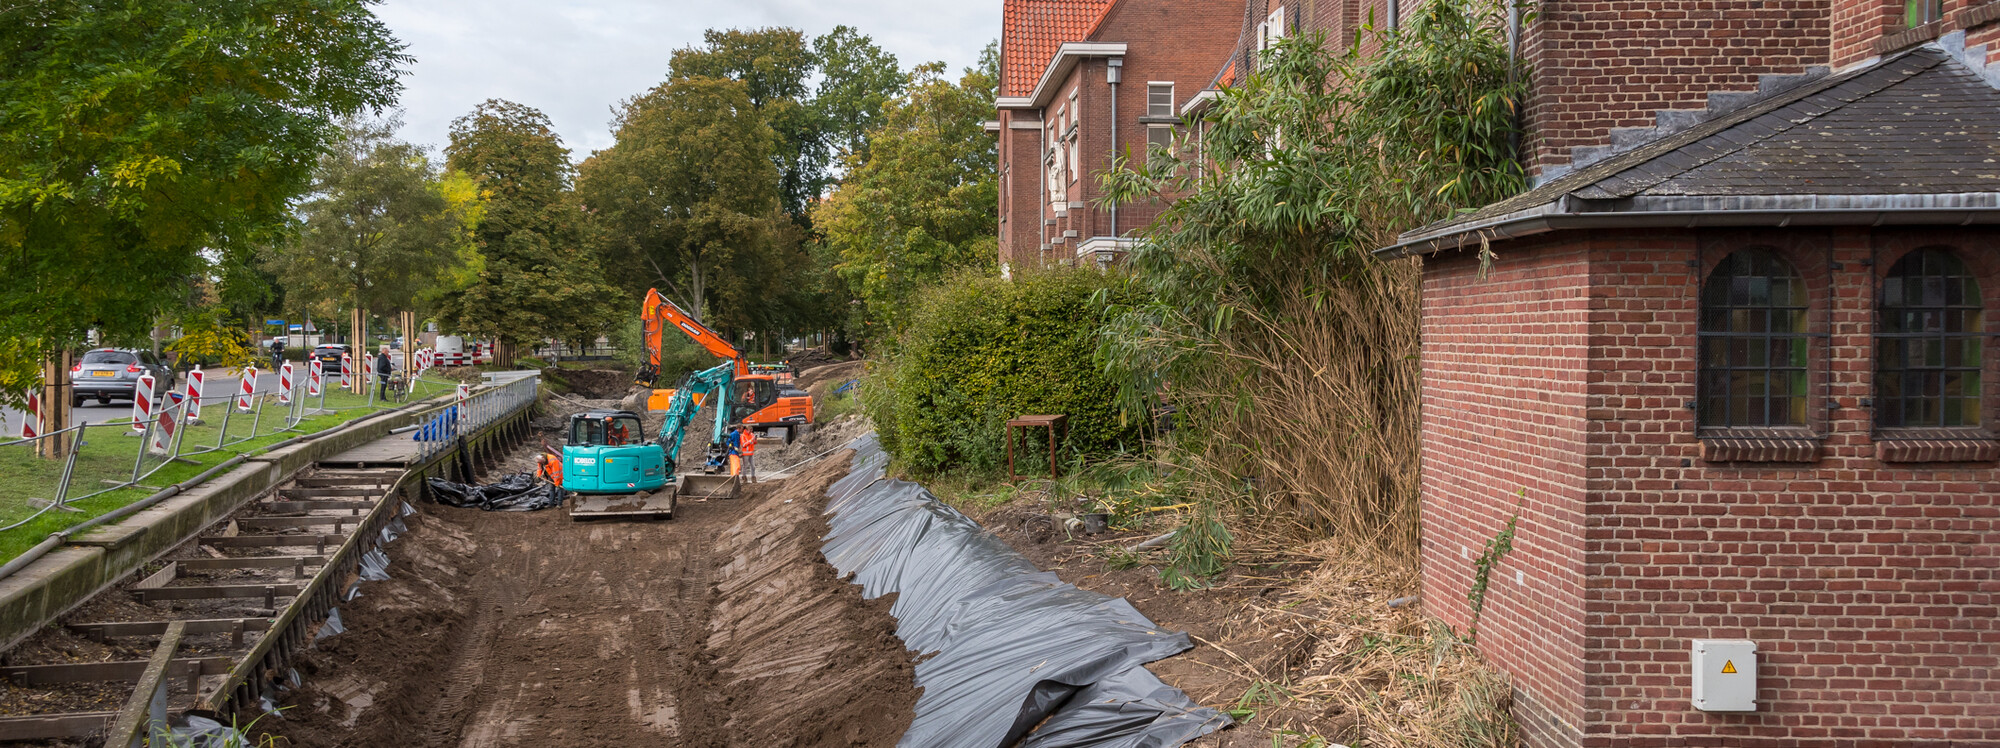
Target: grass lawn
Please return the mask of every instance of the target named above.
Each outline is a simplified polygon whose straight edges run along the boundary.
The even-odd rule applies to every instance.
[[[292,429],[282,431],[284,409],[272,401],[255,422],[247,413],[232,413],[227,424],[229,445],[212,450],[222,436],[223,412],[232,402],[204,405],[204,424],[188,427],[181,441],[182,460],[163,464],[160,456],[149,455],[140,470],[152,473],[139,482],[143,485],[119,488],[79,499],[130,480],[143,438],[125,435],[129,424],[93,425],[85,429],[68,495],[75,512],[47,511],[22,526],[0,532],[0,563],[13,558],[54,533],[138,501],[162,488],[188,479],[235,456],[254,451],[296,435],[320,432],[386,407],[368,405],[366,397],[330,390],[325,399],[326,413],[308,416]],[[65,461],[36,458],[27,442],[0,442],[0,526],[12,525],[33,515],[40,507],[30,499],[48,499],[56,490]],[[453,392],[457,383],[428,378],[419,380],[411,398],[412,402]],[[309,409],[319,407],[319,397],[305,400]]]

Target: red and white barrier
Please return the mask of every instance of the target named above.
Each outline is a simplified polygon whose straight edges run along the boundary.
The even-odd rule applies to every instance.
[[[26,411],[22,423],[20,435],[22,439],[32,439],[38,437],[42,418],[39,394],[32,389],[27,394]]]
[[[279,399],[280,403],[288,405],[292,403],[292,394],[294,383],[294,365],[288,361],[282,364],[279,371]]]
[[[157,422],[151,447],[154,452],[165,453],[169,451],[172,444],[176,425],[171,408],[158,408]]]
[[[317,358],[310,360],[307,384],[307,396],[312,397],[317,397],[322,395],[324,380],[324,369],[323,362]]]
[[[201,414],[201,402],[202,392],[205,381],[205,373],[197,366],[187,373],[188,382],[186,395],[187,405],[187,417],[191,419],[199,419]]]
[[[253,410],[253,400],[255,384],[259,374],[256,366],[249,366],[243,370],[241,383],[238,396],[236,400],[236,407],[241,412],[248,413]]]
[[[154,405],[152,399],[156,384],[156,378],[151,373],[142,373],[135,386],[133,400],[132,431],[136,433],[145,432],[147,423],[151,421]]]
[[[341,365],[339,375],[339,379],[340,387],[345,388],[351,387],[352,365],[352,354],[343,352],[341,358]]]
[[[464,414],[464,407],[468,399],[470,387],[468,383],[460,383],[457,387],[457,402],[460,408],[460,413]]]

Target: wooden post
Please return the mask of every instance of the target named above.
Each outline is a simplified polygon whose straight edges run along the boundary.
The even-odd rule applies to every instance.
[[[44,360],[41,411],[43,415],[42,433],[47,435],[36,444],[37,456],[48,459],[63,459],[67,457],[67,444],[73,440],[73,434],[57,434],[70,425],[74,390],[70,374],[74,354],[66,348],[53,354]]]
[[[416,339],[415,332],[415,315],[413,311],[404,311],[399,313],[400,327],[402,331],[402,347],[403,369],[407,377],[413,373],[415,360],[414,353]],[[410,386],[414,392],[414,383],[412,379]]]
[[[367,387],[367,377],[363,376],[363,371],[369,369],[365,365],[369,358],[367,328],[368,312],[358,306],[351,312],[349,353],[353,361],[354,370],[350,372],[350,376],[348,389],[352,394],[365,395]]]

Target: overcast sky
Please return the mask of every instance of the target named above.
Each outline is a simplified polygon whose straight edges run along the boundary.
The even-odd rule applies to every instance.
[[[854,26],[896,57],[904,69],[925,61],[943,60],[954,73],[975,63],[980,49],[999,34],[1001,0],[385,0],[376,10],[416,59],[404,81],[405,139],[441,150],[447,141],[449,122],[488,98],[504,98],[545,111],[577,160],[611,144],[610,111],[620,100],[645,91],[664,79],[672,50],[700,43],[705,28],[797,27],[811,38],[842,24]]]

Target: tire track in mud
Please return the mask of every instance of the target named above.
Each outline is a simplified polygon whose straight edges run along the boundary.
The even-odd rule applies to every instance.
[[[859,588],[838,579],[818,557],[824,487],[840,467],[832,459],[824,473],[750,487],[742,499],[684,503],[672,521],[572,522],[564,511],[495,514],[426,504],[424,521],[397,552],[421,552],[431,531],[472,539],[450,580],[421,578],[408,566],[391,563],[391,580],[362,593],[389,595],[401,583],[451,586],[451,627],[421,631],[422,617],[376,625],[395,646],[349,647],[320,661],[318,679],[379,682],[375,693],[327,697],[271,728],[297,746],[404,745],[428,748],[520,748],[558,745],[789,746],[893,745],[914,714],[912,658],[894,638],[887,600],[861,601]],[[775,584],[743,583],[766,576]],[[391,713],[380,702],[401,701]],[[350,630],[372,624],[350,620]]]

